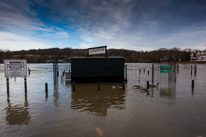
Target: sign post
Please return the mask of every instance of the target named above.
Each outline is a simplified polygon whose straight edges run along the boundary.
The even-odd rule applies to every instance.
[[[6,77],[7,89],[7,94],[9,94],[9,79],[10,78]]]
[[[27,60],[23,59],[8,59],[4,60],[4,65],[5,75],[7,83],[7,92],[9,95],[9,77],[24,77],[25,89],[25,93],[27,93],[26,76],[27,78]]]
[[[27,84],[26,77],[24,77],[24,81],[25,89],[25,93],[27,93]]]

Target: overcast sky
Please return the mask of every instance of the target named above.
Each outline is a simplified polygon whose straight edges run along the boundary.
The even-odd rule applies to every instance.
[[[62,48],[70,47],[75,48],[86,48],[106,45],[110,48],[122,48],[132,50],[156,50],[160,48],[167,48],[178,47],[182,49],[188,48],[201,50],[206,49],[206,0],[14,0],[0,0],[0,49],[7,50],[21,50],[51,48],[55,47]]]

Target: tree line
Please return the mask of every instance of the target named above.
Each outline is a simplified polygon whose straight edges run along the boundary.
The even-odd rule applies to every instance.
[[[88,56],[88,50],[86,49],[82,49],[62,48],[64,49],[56,48],[50,48],[48,49],[36,49],[24,50],[18,51],[0,50],[0,63],[3,63],[4,58],[5,59],[27,59],[28,64],[29,63],[44,63],[50,61],[52,61],[53,57],[55,57],[59,60],[61,60],[64,62],[70,62],[69,58],[72,57],[84,57]],[[167,61],[171,59],[171,58],[175,58],[178,61],[190,61],[190,56],[191,52],[196,52],[200,50],[185,49],[181,50],[180,48],[175,47],[170,49],[165,48],[161,48],[157,50],[149,51],[138,51],[123,49],[108,49],[107,52],[108,56],[120,56],[125,57],[125,62],[154,62]]]

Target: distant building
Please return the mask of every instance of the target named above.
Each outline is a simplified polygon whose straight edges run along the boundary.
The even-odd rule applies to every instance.
[[[199,51],[191,53],[190,58],[191,61],[206,61],[206,51]]]

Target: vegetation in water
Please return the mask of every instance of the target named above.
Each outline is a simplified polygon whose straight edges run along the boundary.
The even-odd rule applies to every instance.
[[[160,96],[164,96],[163,97],[165,96],[168,97],[172,96],[171,89],[172,88],[161,88],[160,91]]]

